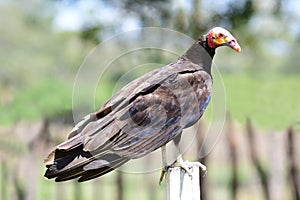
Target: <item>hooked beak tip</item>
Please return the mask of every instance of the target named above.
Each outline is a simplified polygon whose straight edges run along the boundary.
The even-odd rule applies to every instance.
[[[241,47],[238,45],[232,48],[236,51],[236,52],[241,53]]]
[[[236,42],[237,43],[233,43],[229,45],[232,49],[239,53],[241,52],[241,48],[239,44]]]
[[[239,53],[241,52],[241,48],[237,41],[235,41],[237,40],[233,38],[228,42],[227,42],[226,46],[228,46],[234,50]]]

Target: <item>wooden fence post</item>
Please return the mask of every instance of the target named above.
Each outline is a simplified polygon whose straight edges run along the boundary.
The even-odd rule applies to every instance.
[[[7,192],[8,192],[7,190],[8,186],[7,188],[8,178],[8,169],[7,164],[5,160],[1,160],[0,158],[1,172],[1,180],[0,178],[1,184],[1,199],[7,199]]]
[[[234,124],[232,119],[230,115],[228,113],[227,115],[227,126],[226,133],[228,141],[229,149],[230,153],[231,165],[231,175],[230,179],[231,187],[231,198],[232,200],[236,200],[238,198],[237,194],[238,194],[239,181],[238,180],[238,157],[237,153],[238,149],[238,145],[237,136],[234,128]]]
[[[121,171],[117,171],[116,184],[117,182],[117,200],[123,200],[124,198],[124,191],[123,184],[124,186],[123,181],[123,175]]]
[[[198,122],[197,133],[197,148],[199,156],[199,157],[198,161],[201,163],[206,166],[207,164],[207,156],[202,156],[206,154],[207,148],[205,142],[205,137],[206,135],[204,129],[205,125],[201,120]],[[201,191],[200,195],[200,199],[203,200],[207,200],[208,198],[208,194],[207,179],[204,179],[203,177],[204,175],[202,171],[200,169],[199,171],[199,176],[201,184],[200,185],[200,191]]]
[[[288,153],[288,164],[289,176],[291,184],[293,188],[293,195],[295,200],[300,200],[300,193],[299,184],[298,179],[299,181],[297,169],[298,167],[296,163],[296,154],[295,149],[296,151],[295,138],[295,133],[292,127],[291,126],[288,130],[287,138],[288,140],[287,155]]]
[[[82,193],[82,189],[80,183],[79,183],[75,180],[73,181],[74,187],[74,195],[73,199],[75,200],[79,200],[84,199],[81,197],[83,197]]]
[[[168,170],[166,178],[167,188],[167,200],[200,200],[200,186],[199,171],[199,167],[198,163],[189,162],[188,165],[189,163],[188,169],[189,167],[189,173],[188,173],[180,167],[172,167]]]
[[[248,117],[246,126],[247,130],[247,133],[250,150],[250,155],[252,162],[255,167],[260,179],[260,183],[261,182],[264,195],[264,196],[266,200],[270,200],[269,181],[269,176],[266,170],[264,169],[259,160],[257,150],[256,152],[255,136],[255,132],[252,124],[250,119]]]
[[[104,192],[106,191],[103,189],[104,183],[105,182],[101,180],[103,179],[95,179],[92,188],[93,186],[93,200],[96,200],[103,199],[103,196],[105,196]]]

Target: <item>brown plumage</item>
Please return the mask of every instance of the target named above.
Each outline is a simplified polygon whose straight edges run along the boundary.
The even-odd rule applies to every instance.
[[[225,29],[219,28],[214,28],[207,35],[203,36],[182,56],[175,62],[159,69],[150,72],[128,84],[107,101],[98,112],[89,115],[75,126],[69,135],[68,140],[56,147],[45,160],[47,170],[45,174],[46,178],[56,178],[55,181],[63,181],[79,177],[78,181],[86,181],[108,173],[131,159],[139,158],[159,148],[180,135],[183,129],[193,125],[202,115],[210,99],[212,80],[210,70],[213,57],[217,46],[222,46],[226,45],[240,52],[240,49],[235,39]],[[215,36],[221,32],[227,37],[227,39],[221,38],[227,42],[219,43]],[[213,39],[218,45],[212,48],[210,44]],[[231,46],[234,39],[235,46]]]

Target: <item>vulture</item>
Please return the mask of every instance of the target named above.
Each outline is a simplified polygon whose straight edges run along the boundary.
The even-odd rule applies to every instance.
[[[46,168],[45,177],[50,179],[54,178],[58,182],[78,178],[79,182],[90,180],[108,173],[132,159],[137,159],[162,147],[163,165],[161,181],[166,168],[165,145],[172,140],[178,146],[182,131],[196,123],[201,117],[210,101],[212,85],[211,67],[216,48],[223,46],[229,47],[238,52],[242,51],[236,39],[226,30],[220,27],[215,27],[202,36],[181,56],[173,63],[152,71],[129,83],[109,99],[97,112],[89,114],[72,129],[66,141],[56,146],[44,161]],[[180,154],[176,162],[184,168],[184,163]]]

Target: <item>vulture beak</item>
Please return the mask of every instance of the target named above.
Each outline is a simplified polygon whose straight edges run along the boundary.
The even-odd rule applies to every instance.
[[[225,35],[222,37],[218,37],[220,38],[216,39],[216,43],[220,46],[227,46],[231,48],[237,52],[239,53],[241,52],[241,48],[236,39],[230,34],[231,35]]]
[[[211,47],[214,47],[214,44],[216,45],[215,48],[219,46],[227,46],[231,48],[237,52],[239,53],[241,52],[241,48],[236,39],[226,30],[222,28],[218,27],[217,27],[213,29],[212,29],[210,33],[209,33],[212,40],[212,44],[213,43],[215,43],[211,45]]]
[[[234,50],[239,53],[241,52],[241,48],[236,39],[232,37],[230,38],[231,37],[226,37],[229,38],[225,44],[224,42],[224,45],[229,47],[233,49]]]

